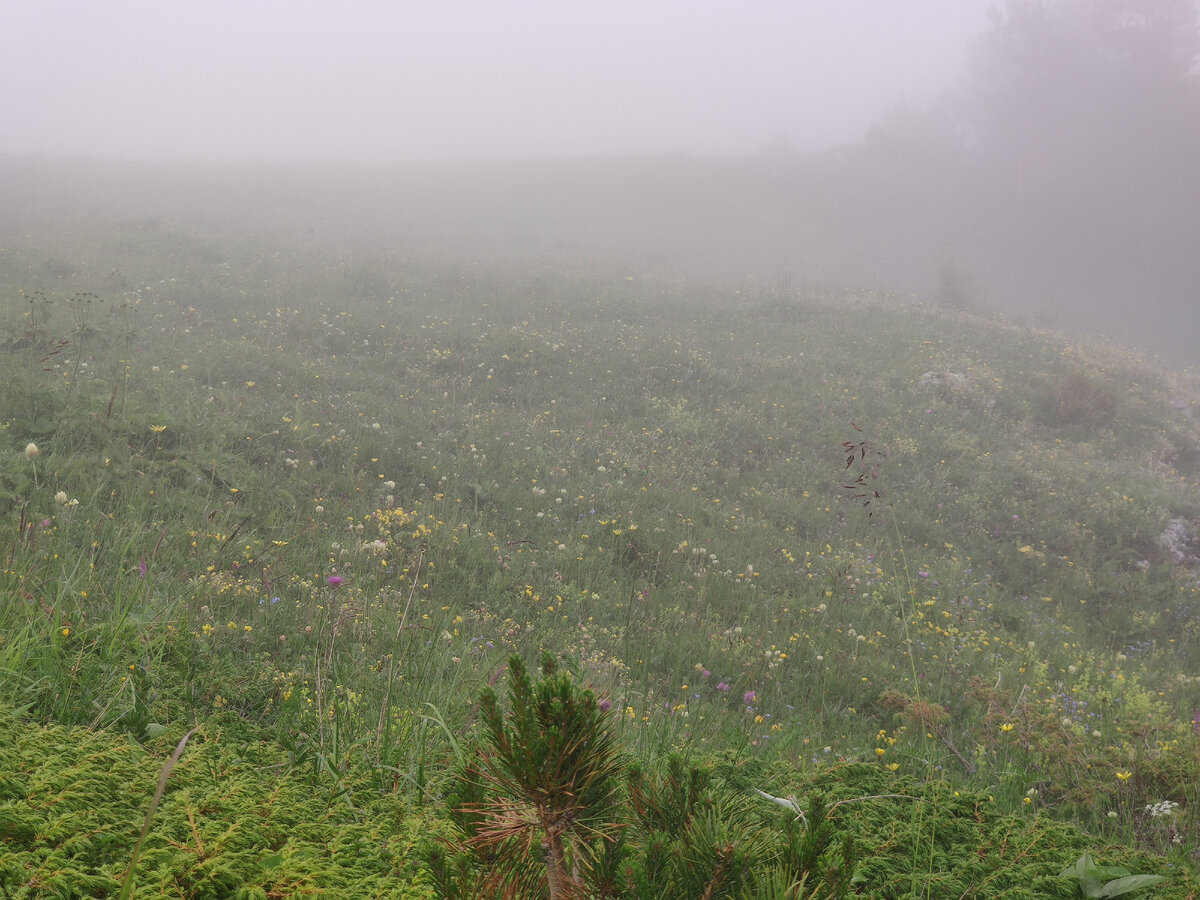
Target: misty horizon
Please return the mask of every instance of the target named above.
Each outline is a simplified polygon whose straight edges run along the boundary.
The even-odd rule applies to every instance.
[[[0,72],[13,89],[0,98],[0,221],[15,242],[35,239],[22,222],[146,218],[182,232],[269,234],[385,259],[400,256],[560,267],[597,265],[695,283],[775,283],[881,291],[1002,314],[1076,332],[1108,334],[1192,366],[1200,356],[1200,15],[1195,0],[932,0],[900,6],[879,1],[854,5],[770,2],[734,10],[715,4],[606,5],[601,11],[518,3],[488,10],[367,3],[335,11],[317,3],[143,7],[126,1],[79,9],[62,2],[7,8],[0,22]],[[41,237],[47,258],[65,255],[61,231]]]
[[[891,109],[929,105],[961,77],[971,43],[986,29],[991,0],[929,0],[901,5],[876,0],[856,5],[776,2],[734,7],[712,3],[608,4],[599,9],[518,2],[495,7],[367,3],[335,8],[316,3],[210,3],[198,8],[117,2],[93,6],[56,2],[11,6],[0,17],[0,80],[13,87],[0,100],[0,154],[201,162],[408,162],[662,155],[745,156],[775,145],[810,153],[858,141]]]

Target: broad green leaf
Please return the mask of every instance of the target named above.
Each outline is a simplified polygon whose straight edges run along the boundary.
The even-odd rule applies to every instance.
[[[1145,887],[1165,880],[1165,876],[1142,874],[1140,875],[1129,875],[1108,882],[1097,896],[1104,898],[1116,897],[1131,893]]]
[[[1085,896],[1090,898],[1099,897],[1104,883],[1103,876],[1089,854],[1085,852],[1079,859],[1074,867],[1064,871],[1069,875],[1073,874],[1078,880],[1081,889]]]
[[[167,726],[157,723],[148,723],[145,727],[141,736],[141,741],[149,741],[165,733],[169,730]]]

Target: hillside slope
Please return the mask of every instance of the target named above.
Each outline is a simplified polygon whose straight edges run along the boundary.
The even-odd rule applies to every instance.
[[[368,769],[394,790],[435,793],[460,738],[474,734],[478,688],[499,678],[509,653],[555,652],[613,705],[621,740],[637,755],[736,753],[790,765],[798,780],[853,761],[990,796],[1000,812],[1070,820],[1103,840],[1142,844],[1184,863],[1197,841],[1197,523],[1200,519],[1200,384],[1116,348],[870,295],[721,290],[603,273],[432,265],[383,256],[364,263],[265,238],[223,243],[162,222],[133,222],[81,233],[63,265],[49,271],[38,245],[5,249],[3,315],[0,487],[5,553],[0,698],[29,721],[123,732],[142,740],[228,714],[273,737],[293,760],[320,760],[332,774]],[[1169,822],[1150,810],[1170,800]]]

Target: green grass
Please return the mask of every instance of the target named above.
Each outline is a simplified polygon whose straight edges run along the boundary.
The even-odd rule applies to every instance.
[[[478,733],[478,691],[500,677],[508,655],[553,652],[613,707],[620,745],[650,766],[672,752],[710,763],[731,757],[761,765],[776,796],[852,771],[858,791],[917,793],[905,866],[926,879],[913,896],[944,896],[938,878],[966,878],[963,862],[920,840],[962,826],[961,848],[1007,862],[963,884],[980,892],[1026,865],[1054,876],[1090,848],[1128,847],[1135,872],[1194,872],[1198,839],[1197,573],[1176,568],[1156,539],[1172,518],[1200,518],[1200,424],[1174,407],[1200,395],[1195,376],[1161,369],[1113,345],[1086,344],[996,321],[869,296],[704,289],[591,273],[511,272],[390,260],[369,291],[337,259],[259,240],[208,242],[205,258],[80,238],[71,274],[35,296],[36,244],[8,248],[2,260],[0,453],[0,702],[11,708],[5,746],[50,748],[38,762],[62,787],[94,796],[95,823],[75,829],[35,817],[57,794],[28,774],[7,781],[5,804],[29,802],[31,817],[3,830],[7,847],[46,879],[43,896],[85,895],[124,871],[161,767],[181,734],[198,725],[150,831],[137,890],[205,896],[204,883],[267,885],[263,857],[339,897],[339,839],[391,846],[439,823],[456,756]],[[226,770],[242,772],[307,842],[293,853],[249,821],[262,797],[206,801]],[[190,829],[207,849],[228,832],[256,839],[199,875],[200,853],[166,853],[169,840],[191,847]],[[865,805],[840,808],[837,826],[892,848]],[[363,864],[392,885],[416,878],[416,853],[408,869],[369,853]],[[96,271],[119,263],[127,288],[108,291]],[[877,897],[905,892],[866,866]],[[254,753],[215,735],[239,730]],[[84,848],[64,863],[57,840]]]

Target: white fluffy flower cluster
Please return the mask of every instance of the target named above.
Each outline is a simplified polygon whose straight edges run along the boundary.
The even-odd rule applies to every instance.
[[[1176,801],[1164,800],[1157,803],[1145,805],[1144,810],[1153,818],[1165,817],[1172,815],[1179,805]]]

